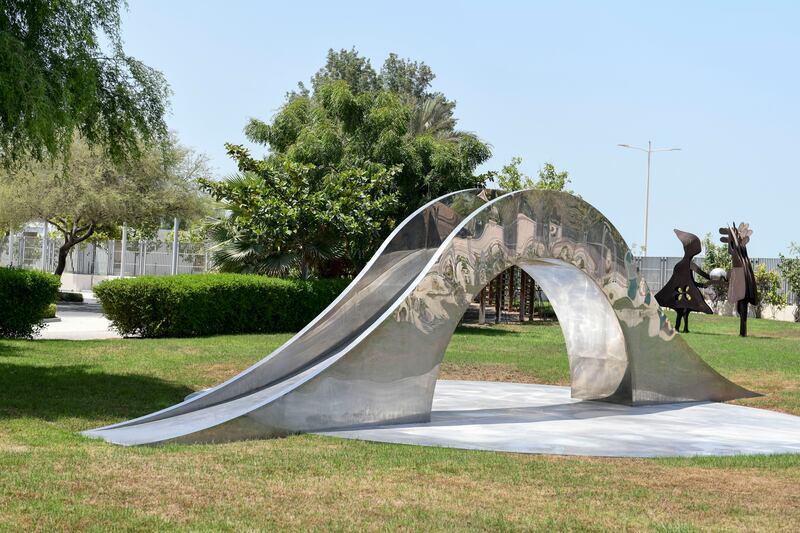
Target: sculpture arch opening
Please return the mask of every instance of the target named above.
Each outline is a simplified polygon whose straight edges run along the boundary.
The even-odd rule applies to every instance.
[[[558,259],[543,259],[513,265],[532,278],[545,295],[557,318],[567,352],[572,398],[588,400],[623,401],[630,396],[630,376],[628,372],[628,362],[624,336],[610,304],[600,288],[588,275],[573,265]],[[497,316],[497,303],[490,300],[489,305]]]

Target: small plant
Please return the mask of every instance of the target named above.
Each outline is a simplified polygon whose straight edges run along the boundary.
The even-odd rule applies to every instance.
[[[0,268],[0,330],[0,338],[31,338],[42,326],[47,309],[56,299],[60,282],[58,277],[50,274],[13,268]]]
[[[794,320],[800,323],[800,246],[796,243],[792,243],[789,248],[790,255],[789,257],[779,254],[780,260],[778,269],[782,276],[787,282],[790,290],[795,296],[795,302],[796,306]]]
[[[781,278],[778,272],[772,272],[768,271],[763,263],[759,263],[754,270],[758,299],[756,305],[753,306],[756,318],[761,318],[764,310],[766,306],[771,306],[778,310],[784,308],[788,300],[785,295],[781,294],[780,289]]]
[[[49,304],[45,310],[43,317],[45,319],[51,319],[56,317],[57,309],[57,307],[55,303],[51,303],[53,304]]]

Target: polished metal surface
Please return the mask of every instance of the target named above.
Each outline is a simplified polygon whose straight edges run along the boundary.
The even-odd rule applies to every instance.
[[[444,351],[460,318],[477,293],[500,272],[513,265],[519,265],[543,286],[559,318],[567,344],[573,397],[631,404],[730,399],[754,395],[717,374],[677,335],[634,268],[632,255],[613,225],[587,202],[566,193],[532,190],[503,194],[493,191],[470,190],[448,195],[428,204],[407,219],[393,233],[363,271],[333,304],[292,339],[260,362],[230,380],[170,408],[140,418],[84,433],[120,444],[140,444],[164,442],[217,442],[373,424],[421,422],[429,419],[434,389]]]

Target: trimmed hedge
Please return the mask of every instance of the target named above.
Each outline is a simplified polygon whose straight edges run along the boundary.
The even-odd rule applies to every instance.
[[[113,327],[123,335],[139,335],[145,337],[165,337],[200,336],[218,334],[288,332],[299,330],[322,311],[350,282],[342,279],[311,280],[291,280],[241,274],[185,274],[170,276],[152,276],[107,280],[95,286],[94,291]]]
[[[56,300],[60,283],[60,278],[52,274],[13,268],[0,267],[0,337],[7,338],[31,338],[42,326],[47,307]]]
[[[84,298],[82,293],[78,292],[65,292],[59,291],[58,296],[58,300],[62,302],[80,303],[84,302]]]

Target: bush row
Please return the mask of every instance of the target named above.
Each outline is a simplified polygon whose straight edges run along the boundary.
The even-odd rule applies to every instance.
[[[57,299],[60,282],[58,277],[52,274],[13,268],[0,267],[0,337],[7,338],[29,338],[41,328],[43,319],[49,307]]]
[[[202,336],[216,334],[286,332],[299,330],[323,310],[350,282],[340,279],[303,281],[272,278],[254,275],[230,274],[187,274],[171,276],[146,276],[105,281],[95,286],[94,291],[112,325],[123,335],[140,335],[146,337]]]

